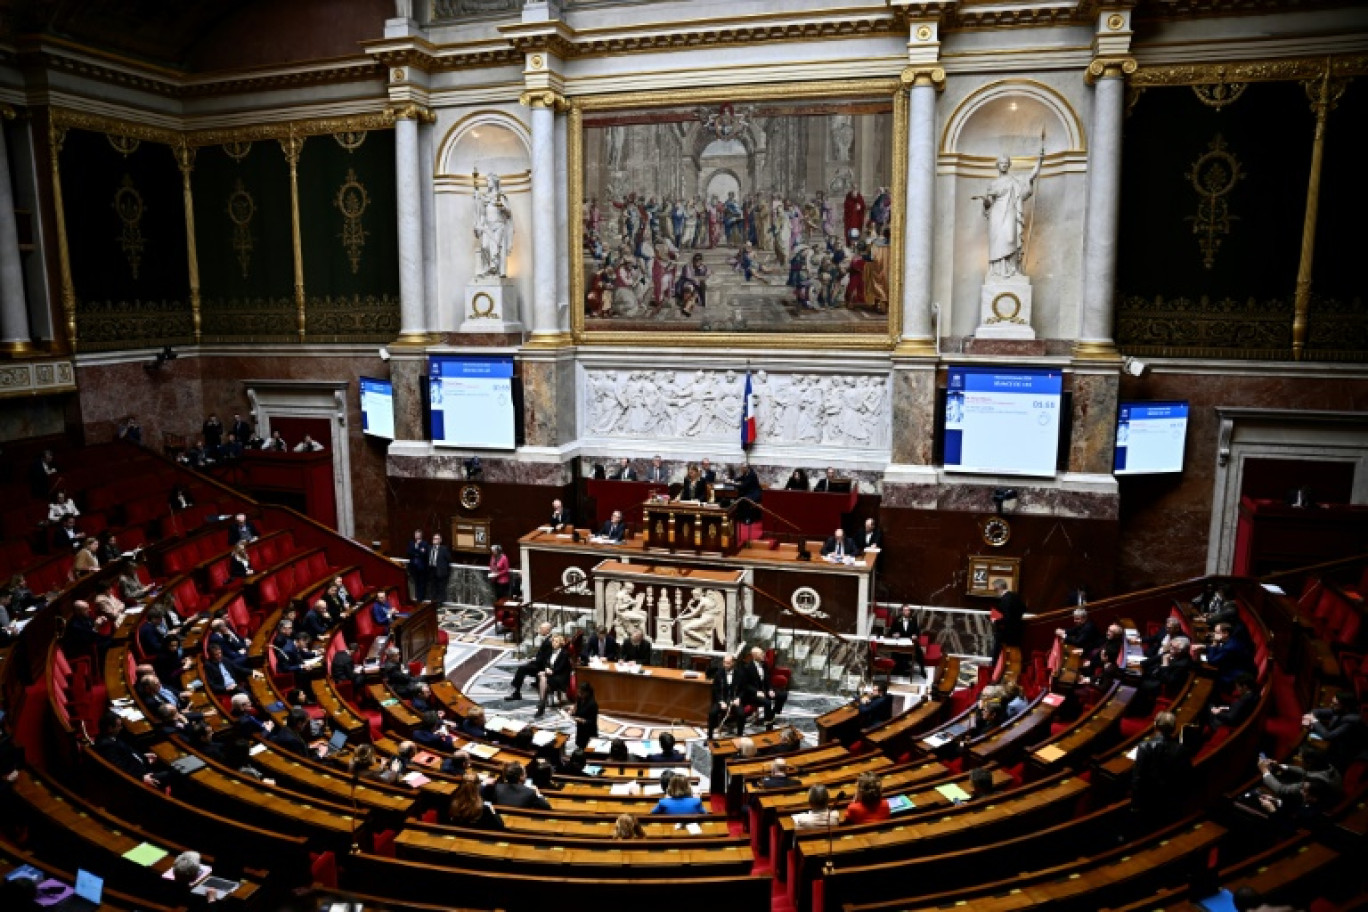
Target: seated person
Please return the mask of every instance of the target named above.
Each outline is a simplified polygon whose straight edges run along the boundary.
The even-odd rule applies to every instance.
[[[621,510],[614,510],[610,519],[599,531],[599,538],[620,544],[627,536],[627,529]]]
[[[871,771],[860,774],[857,780],[855,799],[848,805],[842,822],[856,824],[886,819],[891,816],[891,809],[887,800],[882,797],[882,786],[880,777]]]
[[[76,654],[85,654],[95,650],[104,650],[112,641],[112,634],[98,629],[91,604],[87,600],[78,599],[72,602],[72,614],[68,620],[63,639],[64,646]]]
[[[1021,687],[1013,681],[1004,686],[1004,693],[1006,717],[1010,719],[1019,715],[1027,709],[1029,703]]]
[[[152,594],[157,588],[156,583],[144,586],[138,575],[138,569],[141,565],[135,560],[130,560],[124,567],[119,578],[118,584],[120,597],[126,603],[136,602]]]
[[[533,643],[537,646],[537,653],[530,660],[519,665],[512,680],[512,689],[507,699],[512,700],[521,700],[520,686],[529,675],[535,677],[544,666],[551,650],[551,641],[552,625],[548,622],[543,622],[538,625],[538,631]]]
[[[1301,804],[1307,797],[1308,788],[1319,792],[1318,797],[1327,803],[1336,801],[1342,796],[1343,782],[1341,775],[1329,762],[1328,754],[1323,750],[1305,746],[1301,753],[1301,766],[1279,764],[1261,755],[1258,765],[1262,779],[1262,786],[1276,798]]]
[[[322,444],[315,441],[310,435],[305,434],[301,442],[294,446],[293,452],[316,452],[321,451],[325,448]]]
[[[1212,643],[1203,648],[1202,660],[1215,668],[1218,683],[1229,686],[1238,675],[1255,673],[1256,669],[1253,656],[1246,644],[1233,636],[1234,629],[1232,624],[1228,622],[1217,623],[1212,632]]]
[[[245,541],[240,541],[233,547],[229,561],[229,573],[230,579],[244,579],[253,575],[253,569]]]
[[[644,480],[651,483],[662,484],[667,484],[669,481],[669,476],[667,468],[663,465],[663,461],[661,455],[657,455],[653,457],[651,465],[647,470]]]
[[[652,809],[651,814],[674,815],[700,815],[706,812],[700,799],[693,794],[688,778],[679,774],[673,774],[670,778],[665,794]]]
[[[830,560],[839,560],[855,556],[855,550],[852,544],[846,540],[844,529],[837,528],[832,535],[824,543],[821,550],[821,555]]]
[[[91,575],[97,572],[102,568],[97,553],[99,543],[96,538],[91,537],[82,541],[77,549],[72,571],[74,576],[78,578]]]
[[[619,654],[619,647],[612,630],[604,626],[598,628],[594,634],[586,639],[584,651],[581,657],[581,663],[587,663],[590,658],[595,657],[608,661],[617,661]]]
[[[988,797],[994,793],[996,789],[991,771],[984,767],[975,767],[970,774],[970,789],[971,800],[976,800]]]
[[[313,676],[322,673],[319,653],[312,649],[313,636],[305,630],[299,630],[294,633],[293,637],[282,649],[283,666],[278,669],[284,673],[303,676]]]
[[[841,491],[844,485],[838,478],[836,471],[832,466],[825,469],[824,477],[818,480],[813,490],[817,492],[822,492],[835,493]]]
[[[312,638],[325,639],[332,625],[327,613],[327,604],[322,598],[314,601],[296,625],[296,630],[309,634]]]
[[[1103,635],[1089,618],[1087,610],[1081,606],[1073,611],[1072,624],[1069,628],[1056,630],[1056,636],[1061,639],[1065,647],[1080,650],[1085,656],[1101,645],[1103,641]]]
[[[681,501],[707,502],[710,498],[709,493],[709,485],[702,477],[700,470],[696,465],[690,464],[686,471],[686,475],[676,500]]]
[[[788,763],[781,757],[776,759],[771,763],[769,775],[759,780],[758,784],[760,788],[771,789],[786,788],[801,784],[797,778],[790,775]]]
[[[621,457],[613,471],[609,476],[609,480],[622,481],[634,481],[638,480],[638,474],[627,457]]]
[[[1181,622],[1177,617],[1169,616],[1165,621],[1164,627],[1155,633],[1139,638],[1146,660],[1159,658],[1172,638],[1184,635]]]
[[[283,615],[277,626],[276,631],[271,640],[271,646],[278,650],[284,650],[287,644],[293,641],[294,631],[293,626],[294,622],[292,616],[288,617]]]
[[[1226,705],[1210,705],[1209,710],[1209,723],[1214,728],[1236,728],[1252,715],[1258,705],[1260,696],[1257,689],[1257,681],[1251,674],[1243,673],[1235,677],[1233,684],[1233,698]]]
[[[427,683],[411,675],[401,661],[401,654],[397,647],[391,646],[386,648],[381,669],[381,675],[386,684],[399,698],[410,701],[414,708],[421,712],[428,709],[431,691]]]
[[[482,799],[478,776],[471,771],[464,775],[453,796],[447,812],[447,821],[451,826],[490,831],[498,831],[506,828],[503,820],[495,811],[492,805]]]
[[[667,731],[661,734],[659,738],[660,750],[646,757],[649,762],[682,762],[686,759],[685,754],[676,748],[676,740],[673,734]]]
[[[1340,691],[1333,696],[1330,707],[1315,709],[1303,716],[1302,722],[1310,741],[1323,743],[1331,765],[1342,772],[1354,761],[1360,758],[1368,744],[1368,731],[1361,717],[1357,699],[1349,691]]]
[[[219,695],[228,695],[241,693],[246,685],[245,680],[239,678],[239,673],[225,658],[222,646],[212,642],[208,647],[208,655],[203,664],[205,682],[213,693]]]
[[[269,736],[269,741],[282,749],[300,756],[311,757],[321,752],[310,747],[308,740],[310,723],[309,715],[302,709],[296,707],[289,710],[285,724],[276,728]]]
[[[109,530],[103,530],[97,537],[96,557],[105,567],[121,559],[123,552],[119,545],[116,534]]]
[[[1101,644],[1090,656],[1085,658],[1084,673],[1095,680],[1098,686],[1104,688],[1109,687],[1112,681],[1125,670],[1121,667],[1125,653],[1125,633],[1121,625],[1113,623],[1108,626],[1106,634]]]
[[[830,798],[827,787],[821,783],[810,787],[808,794],[808,810],[793,816],[793,822],[796,829],[801,830],[828,828],[839,823],[839,812],[829,807]]]
[[[489,736],[485,725],[486,717],[484,709],[478,705],[468,711],[461,724],[461,732],[471,737],[483,739]]]
[[[68,514],[63,517],[53,533],[52,548],[54,553],[72,552],[81,545],[86,536],[76,528],[76,516]]]
[[[242,738],[249,739],[256,734],[268,734],[274,727],[274,722],[270,720],[261,720],[256,716],[251,703],[251,697],[244,693],[237,693],[231,698],[229,716],[235,731]]]
[[[775,681],[773,665],[765,661],[765,651],[759,647],[754,647],[751,651],[751,660],[743,670],[743,700],[746,704],[758,707],[763,711],[763,721],[772,728],[775,717],[783,711],[788,695],[787,690]]]
[[[431,749],[436,748],[445,751],[450,751],[454,749],[454,742],[452,738],[447,732],[442,719],[438,712],[429,710],[421,714],[419,724],[413,729],[411,737],[420,746]]]
[[[810,491],[810,483],[806,471],[800,468],[794,469],[785,485],[785,490],[798,491]]]
[[[64,491],[59,489],[52,495],[48,511],[48,523],[61,524],[66,516],[79,517],[80,512],[76,505],[67,495]]]
[[[1191,645],[1187,637],[1179,636],[1171,639],[1165,652],[1145,671],[1136,694],[1139,709],[1148,710],[1161,694],[1171,696],[1177,692],[1196,670],[1197,666],[1190,655]]]
[[[634,662],[642,666],[650,666],[652,657],[652,643],[647,639],[640,628],[633,630],[630,640],[620,647],[620,662]]]
[[[615,822],[613,839],[617,841],[642,839],[646,838],[646,832],[633,815],[629,814],[620,814]]]
[[[544,714],[547,702],[553,694],[567,692],[573,672],[571,658],[564,635],[554,632],[551,639],[551,649],[542,668],[538,670],[539,703],[533,718],[539,718]]]
[[[276,430],[271,432],[271,436],[260,447],[263,451],[274,452],[288,452],[290,448],[288,444],[282,436],[280,431]]]
[[[98,734],[92,749],[105,760],[127,775],[140,780],[152,788],[163,789],[170,778],[170,771],[158,769],[156,754],[142,752],[130,742],[124,730],[122,717],[110,709],[101,716],[98,727]]]
[[[526,773],[522,764],[516,761],[511,761],[505,765],[500,781],[485,786],[483,793],[484,800],[491,802],[495,806],[548,811],[552,809],[549,803],[536,789],[525,784]]]

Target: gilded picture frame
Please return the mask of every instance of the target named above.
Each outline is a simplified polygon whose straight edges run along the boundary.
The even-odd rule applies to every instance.
[[[810,348],[814,346],[889,351],[897,342],[901,325],[908,121],[907,88],[897,79],[833,81],[795,85],[643,92],[568,99],[569,255],[571,279],[571,327],[574,344],[730,348]],[[708,129],[725,151],[729,140],[738,139],[734,157],[741,158],[747,119],[772,117],[777,110],[790,117],[806,116],[805,104],[819,116],[826,116],[838,148],[843,138],[838,132],[852,122],[865,142],[872,129],[853,118],[883,115],[889,147],[875,150],[888,169],[877,174],[856,174],[854,184],[861,193],[875,186],[889,197],[887,221],[869,229],[870,236],[884,240],[861,250],[887,245],[878,267],[886,284],[886,310],[869,303],[857,314],[837,313],[834,302],[842,295],[833,281],[820,308],[815,297],[797,301],[797,288],[786,280],[801,273],[797,266],[782,266],[776,253],[767,261],[770,282],[755,281],[749,303],[759,303],[766,314],[799,314],[799,318],[743,324],[713,316],[725,307],[706,313],[706,302],[692,314],[684,267],[698,252],[685,245],[678,252],[677,269],[663,276],[638,268],[640,306],[630,319],[618,319],[618,310],[604,316],[601,303],[612,266],[611,254],[593,255],[585,236],[603,221],[591,217],[586,201],[608,210],[610,196],[599,199],[598,189],[611,190],[623,202],[632,191],[610,185],[611,178],[631,171],[621,167],[624,142],[604,137],[605,123],[655,120],[689,126],[694,152],[699,150],[698,132]],[[732,263],[736,248],[729,246],[724,260],[716,250],[708,252],[712,277],[723,273],[733,287],[743,271]],[[707,187],[727,186],[722,167],[712,168],[707,176],[696,162],[686,179],[697,179],[696,196],[705,200],[704,177],[712,178]],[[808,275],[798,281],[817,279],[820,231],[811,231]],[[821,327],[803,324],[809,300],[826,321]],[[592,235],[601,254],[611,243],[612,229]],[[635,250],[628,238],[644,239],[645,228],[634,235],[620,234],[619,250]],[[844,228],[843,198],[831,202],[835,221]],[[604,165],[593,176],[585,173],[589,157]],[[845,330],[838,321],[855,317],[864,321]],[[777,204],[784,194],[756,185],[757,195],[773,192]],[[597,147],[593,156],[586,156],[586,136]],[[813,197],[808,198],[806,225],[810,228]],[[823,190],[840,182],[820,180]],[[652,215],[637,221],[657,225]],[[789,263],[801,254],[794,246]],[[647,326],[641,315],[657,318]],[[587,300],[591,281],[596,295]],[[826,161],[824,179],[834,163]],[[650,300],[655,292],[665,303]]]

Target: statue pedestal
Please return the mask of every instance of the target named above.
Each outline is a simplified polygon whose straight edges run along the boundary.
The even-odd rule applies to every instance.
[[[518,318],[518,293],[515,283],[507,278],[491,276],[472,280],[466,286],[463,315],[459,329],[460,333],[520,333],[525,330]]]
[[[980,324],[973,335],[977,339],[1035,340],[1036,336],[1031,324],[1032,302],[1032,291],[1029,278],[1023,274],[1006,279],[991,279],[983,284],[981,291]]]

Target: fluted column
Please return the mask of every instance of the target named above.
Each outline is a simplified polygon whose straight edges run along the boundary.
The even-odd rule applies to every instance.
[[[554,125],[555,145],[554,150],[555,172],[556,222],[556,237],[561,246],[555,258],[557,265],[557,328],[563,332],[569,332],[570,266],[570,257],[565,246],[569,237],[568,188],[568,130],[567,117],[563,114],[557,114]]]
[[[531,108],[532,160],[531,190],[532,212],[551,216],[534,218],[532,227],[533,265],[533,298],[531,312],[532,344],[558,345],[561,340],[557,311],[558,266],[556,253],[555,126],[555,106],[559,96],[549,89],[524,92],[522,103]]]
[[[937,67],[909,67],[902,79],[909,87],[907,153],[903,272],[903,303],[900,352],[908,354],[935,354],[934,326],[931,313],[932,298],[934,193],[936,156],[935,107],[937,90],[944,85],[944,71]]]
[[[10,179],[7,145],[2,125],[0,125],[0,350],[15,354],[31,351],[31,333],[24,284],[23,270],[18,244],[17,224],[15,219],[13,190]],[[0,116],[7,120],[15,117],[14,108],[0,105]]]
[[[420,193],[420,175],[419,110],[416,105],[407,105],[395,110],[396,202],[398,225],[400,303],[401,313],[400,340],[421,343],[426,340],[427,320],[423,255],[422,208]]]
[[[444,328],[440,316],[440,303],[437,291],[437,258],[434,186],[435,153],[434,126],[430,123],[421,122],[418,129],[420,166],[419,177],[419,195],[421,210],[421,231],[423,239],[423,255],[424,295],[426,303],[425,329],[430,333],[440,333]]]
[[[1093,113],[1088,152],[1088,178],[1084,230],[1084,255],[1080,329],[1073,355],[1077,358],[1111,360],[1117,357],[1113,336],[1114,314],[1114,291],[1117,263],[1121,176],[1122,126],[1124,108],[1125,76],[1135,71],[1137,63],[1131,58],[1099,59],[1090,64],[1087,77],[1094,83]]]

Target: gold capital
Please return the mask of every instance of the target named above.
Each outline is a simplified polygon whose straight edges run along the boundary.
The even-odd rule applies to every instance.
[[[435,114],[430,108],[412,102],[401,105],[391,106],[388,110],[394,120],[415,120],[423,124],[431,124],[435,122]]]
[[[1086,72],[1086,80],[1089,85],[1094,84],[1098,79],[1113,78],[1124,78],[1133,74],[1137,71],[1138,65],[1135,59],[1130,57],[1099,57],[1090,62]]]
[[[534,108],[541,107],[554,109],[564,109],[566,102],[565,97],[551,89],[526,90],[520,95],[519,102],[522,106]]]
[[[907,87],[932,86],[939,92],[944,89],[946,76],[945,71],[942,67],[938,66],[920,65],[922,66],[908,66],[902,71],[900,79],[903,85]]]

